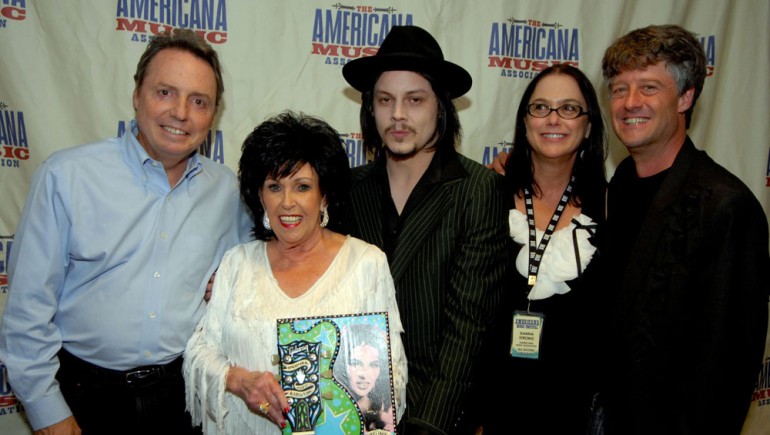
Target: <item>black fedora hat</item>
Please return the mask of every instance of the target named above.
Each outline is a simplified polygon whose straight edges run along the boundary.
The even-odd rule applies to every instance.
[[[445,89],[449,92],[451,98],[459,97],[466,93],[472,86],[472,79],[469,73],[460,66],[445,60],[441,49],[437,41],[425,30],[416,26],[393,26],[383,42],[376,55],[353,60],[345,64],[342,69],[343,75],[347,82],[356,89],[362,92],[370,90],[381,73],[385,71],[401,70],[427,73]]]

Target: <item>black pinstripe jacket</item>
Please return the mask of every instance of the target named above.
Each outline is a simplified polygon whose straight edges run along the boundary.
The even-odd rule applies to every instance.
[[[465,433],[476,424],[473,408],[486,398],[479,394],[475,379],[486,367],[480,357],[482,342],[501,296],[504,270],[508,261],[506,246],[508,236],[507,213],[503,204],[501,177],[452,150],[438,150],[426,174],[433,177],[428,192],[404,219],[395,247],[389,256],[400,312],[405,330],[404,344],[408,361],[407,409],[404,421],[421,426],[436,433]],[[391,200],[384,160],[355,169],[352,193],[352,234],[384,249],[383,220],[386,216],[383,201]]]

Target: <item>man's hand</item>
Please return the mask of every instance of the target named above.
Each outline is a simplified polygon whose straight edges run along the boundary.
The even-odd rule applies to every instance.
[[[73,415],[63,420],[50,426],[40,429],[34,432],[34,435],[81,435],[81,430]]]
[[[204,295],[204,301],[208,302],[210,300],[213,287],[214,280],[216,275],[216,270],[211,276],[207,284],[206,289]]]
[[[493,170],[501,175],[505,175],[505,165],[509,157],[508,153],[504,151],[500,151],[497,155],[492,162],[486,165],[486,167]]]

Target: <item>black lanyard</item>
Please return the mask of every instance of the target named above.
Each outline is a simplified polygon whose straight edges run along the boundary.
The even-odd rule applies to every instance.
[[[544,233],[543,237],[538,245],[536,239],[536,230],[532,195],[527,187],[524,190],[526,211],[527,213],[529,232],[529,267],[528,284],[531,288],[537,283],[537,276],[542,257],[560,218],[569,200],[572,191],[575,178],[573,174],[552,216],[549,224]]]

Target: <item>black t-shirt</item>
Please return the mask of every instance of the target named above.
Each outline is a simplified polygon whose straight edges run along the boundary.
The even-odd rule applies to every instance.
[[[611,182],[609,193],[607,229],[606,235],[609,271],[616,275],[614,283],[621,277],[627,265],[630,254],[639,235],[654,198],[669,171],[668,169],[649,177],[639,178],[633,169],[624,174],[619,172]]]

